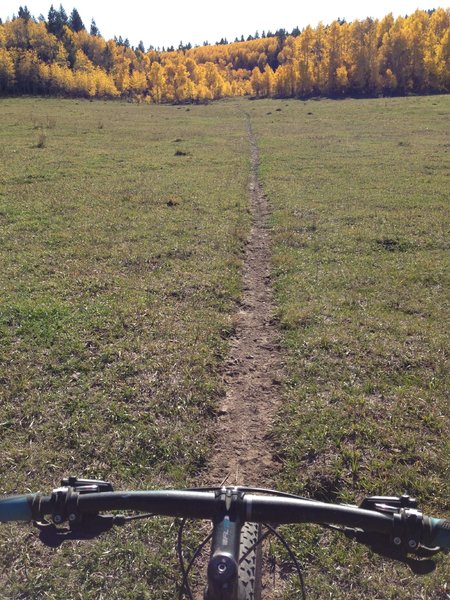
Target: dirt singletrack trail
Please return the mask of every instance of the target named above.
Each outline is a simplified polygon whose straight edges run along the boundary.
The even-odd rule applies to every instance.
[[[226,385],[226,395],[220,408],[212,457],[207,472],[208,484],[215,485],[223,482],[229,485],[242,484],[269,487],[279,466],[274,457],[274,451],[269,436],[274,417],[280,403],[280,387],[283,368],[279,335],[274,318],[275,309],[270,278],[270,233],[268,227],[269,207],[258,176],[259,153],[249,114],[245,114],[251,151],[251,169],[249,186],[250,204],[252,215],[252,225],[246,248],[242,275],[243,279],[243,294],[237,318],[236,332],[231,341],[229,356],[223,370],[223,378]]]

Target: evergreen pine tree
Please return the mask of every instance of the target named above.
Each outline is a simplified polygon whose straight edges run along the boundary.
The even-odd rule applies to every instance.
[[[19,8],[18,15],[18,17],[21,18],[27,22],[31,19],[31,14],[28,9],[27,6],[22,7],[21,5]]]
[[[62,38],[64,30],[64,26],[67,25],[68,21],[67,15],[62,5],[60,5],[59,11],[55,10],[52,3],[48,15],[47,28],[48,32],[54,34],[58,39]]]
[[[94,19],[92,19],[91,22],[90,31],[90,35],[97,37],[101,36],[100,35],[100,32],[96,24]]]
[[[72,31],[77,32],[78,32],[85,29],[85,27],[81,18],[76,8],[74,8],[70,16],[68,21],[68,25]]]
[[[62,24],[62,25],[66,25],[68,22],[68,18],[64,8],[61,3],[60,5],[59,10],[59,17]]]

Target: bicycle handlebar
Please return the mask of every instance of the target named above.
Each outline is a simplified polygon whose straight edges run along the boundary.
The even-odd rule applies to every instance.
[[[42,520],[49,515],[57,526],[67,520],[72,525],[80,524],[86,514],[91,516],[106,511],[129,511],[149,513],[153,515],[214,520],[224,514],[236,515],[241,521],[282,524],[305,523],[328,524],[338,525],[367,533],[382,534],[395,545],[402,548],[407,552],[413,552],[420,546],[432,548],[450,549],[450,520],[429,517],[416,510],[415,503],[399,502],[401,499],[379,497],[365,500],[362,508],[354,506],[330,504],[302,498],[259,495],[245,492],[245,488],[218,488],[214,490],[168,490],[117,492],[109,491],[91,492],[88,485],[83,488],[77,485],[58,488],[49,496],[33,494],[0,498],[0,522]],[[387,500],[388,504],[381,502]]]

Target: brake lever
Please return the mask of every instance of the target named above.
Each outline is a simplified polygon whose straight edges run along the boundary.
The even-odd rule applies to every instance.
[[[413,551],[411,550],[417,558],[410,557],[403,547],[394,546],[390,543],[389,536],[374,532],[367,532],[359,529],[345,528],[341,530],[347,537],[365,545],[372,551],[380,556],[403,563],[409,567],[414,574],[419,575],[425,575],[434,571],[436,567],[435,561],[430,558],[439,552],[440,548],[432,548],[419,547]]]
[[[34,526],[40,530],[39,539],[46,546],[55,548],[60,546],[64,541],[87,540],[93,539],[112,529],[113,526],[121,526],[126,524],[126,518],[121,515],[90,515],[85,517],[81,523],[71,523],[69,527],[58,527],[53,523],[45,521],[34,521]]]

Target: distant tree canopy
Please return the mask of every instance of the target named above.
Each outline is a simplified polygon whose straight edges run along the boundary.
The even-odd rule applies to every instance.
[[[198,48],[180,41],[178,49],[146,50],[142,41],[133,49],[127,38],[103,39],[93,19],[88,33],[78,12],[74,7],[69,17],[61,4],[56,10],[52,4],[46,18],[42,15],[36,20],[25,6],[19,8],[18,15],[0,25],[0,94],[36,94],[93,97],[126,97],[148,102],[204,102],[229,96],[252,95],[260,97],[291,97],[306,98],[323,94],[330,97],[392,95],[396,94],[450,92],[450,9],[418,10],[409,16],[395,19],[391,13],[381,20],[365,19],[348,23],[340,18],[329,25],[320,24],[316,27],[294,28],[290,34],[284,29],[251,36],[229,43],[225,37],[214,45],[206,43]]]

